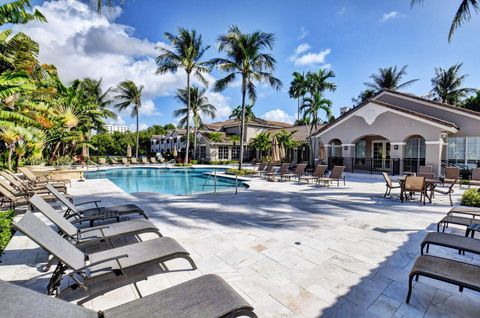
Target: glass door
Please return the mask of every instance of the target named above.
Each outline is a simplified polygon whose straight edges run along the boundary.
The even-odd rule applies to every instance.
[[[387,141],[373,141],[372,144],[373,145],[372,149],[373,167],[374,169],[383,170],[390,170],[390,143]]]

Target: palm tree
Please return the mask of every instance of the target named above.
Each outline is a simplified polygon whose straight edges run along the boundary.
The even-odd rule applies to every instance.
[[[215,82],[215,91],[222,91],[235,81],[237,77],[241,77],[242,111],[240,133],[240,146],[239,169],[241,169],[243,160],[245,136],[244,132],[246,115],[246,99],[247,93],[252,105],[256,102],[256,89],[255,82],[266,82],[272,87],[278,90],[282,84],[280,80],[274,77],[272,73],[275,68],[276,61],[272,55],[264,52],[265,49],[272,49],[275,39],[273,34],[259,31],[251,33],[242,33],[240,29],[236,26],[231,26],[226,34],[219,36],[218,40],[219,44],[219,51],[225,52],[227,58],[217,58],[212,60],[212,65],[216,65],[220,71],[228,72],[228,75],[221,79]]]
[[[268,151],[272,148],[272,141],[269,132],[263,131],[265,132],[261,132],[258,134],[251,140],[250,145],[253,149],[259,150],[261,158],[262,158],[264,153]]]
[[[462,87],[465,79],[468,75],[460,75],[459,73],[463,63],[459,63],[452,66],[447,69],[440,68],[435,68],[435,77],[431,79],[431,82],[433,87],[429,94],[434,98],[434,100],[453,105],[458,105],[465,96],[470,93],[475,92],[475,89]]]
[[[139,111],[142,105],[141,101],[142,95],[143,85],[137,87],[134,81],[126,80],[117,85],[117,86],[114,90],[115,95],[113,97],[114,101],[114,107],[121,111],[125,110],[131,107],[131,117],[136,119],[136,146],[135,155],[138,159],[139,141]]]
[[[46,18],[37,10],[35,9],[33,13],[26,12],[26,8],[31,8],[30,0],[17,0],[9,3],[4,4],[0,6],[0,26],[8,23],[19,24],[25,24],[31,21],[35,21],[46,22]]]
[[[0,140],[1,140],[7,145],[8,151],[8,169],[12,171],[12,155],[14,151],[15,147],[15,145],[17,142],[21,137],[16,129],[13,127],[3,126],[5,127],[0,127]]]
[[[378,93],[385,89],[398,90],[407,87],[411,85],[419,79],[410,80],[402,83],[401,81],[403,77],[407,74],[406,72],[407,64],[399,70],[397,70],[397,66],[390,67],[384,68],[379,68],[378,74],[373,74],[369,77],[373,80],[373,83],[364,83],[367,87],[371,89],[376,93]]]
[[[361,91],[357,98],[352,98],[352,102],[357,105],[369,99],[373,98],[376,94],[376,92],[372,89],[366,89],[362,91]]]
[[[309,136],[310,144],[310,161],[313,165],[314,149],[314,142],[312,137],[314,132],[318,129],[318,125],[322,122],[319,117],[319,113],[322,109],[326,113],[327,121],[331,121],[332,117],[332,113],[331,109],[332,103],[331,101],[325,98],[319,93],[315,93],[312,97],[308,97],[304,99],[304,103],[302,104],[301,108],[304,112],[304,117],[309,118],[310,124]]]
[[[303,73],[295,72],[291,75],[293,75],[293,79],[290,84],[289,92],[289,96],[292,98],[296,98],[297,100],[297,120],[301,119],[300,118],[300,112],[301,98],[302,98],[306,95],[307,91],[307,83],[306,78]]]
[[[449,32],[448,37],[448,41],[450,42],[455,32],[463,23],[468,22],[471,18],[471,11],[473,10],[477,15],[480,11],[480,0],[460,0],[460,5],[452,21]],[[417,4],[423,4],[424,0],[411,0],[411,5],[413,6]]]
[[[245,108],[245,122],[247,123],[252,120],[257,118],[253,111],[253,105],[246,105]],[[242,112],[242,107],[243,106],[239,105],[238,106],[232,109],[232,112],[229,117],[231,119],[241,120]]]
[[[283,148],[288,151],[289,149],[294,148],[298,146],[298,142],[294,140],[294,134],[298,131],[290,131],[282,130],[274,136],[276,137],[276,138],[279,145],[284,147]]]
[[[209,103],[206,95],[205,97],[206,89],[204,88],[200,88],[196,86],[192,86],[190,89],[190,94],[187,93],[187,89],[179,89],[177,92],[176,98],[181,102],[184,107],[174,111],[174,117],[181,117],[179,123],[182,127],[188,125],[189,118],[188,114],[191,114],[192,119],[194,127],[194,146],[193,155],[195,158],[196,150],[196,137],[198,129],[203,126],[202,116],[208,117],[212,119],[216,117],[216,107]],[[190,111],[189,113],[188,106],[188,95],[190,95]]]
[[[478,90],[477,89],[476,94],[477,95],[471,96],[464,101],[462,107],[479,112],[480,112],[480,90]]]
[[[321,94],[325,91],[335,92],[337,85],[328,80],[336,76],[332,70],[320,69],[318,72],[308,72],[306,76],[307,87],[311,98],[317,93]]]
[[[190,90],[190,79],[192,74],[205,85],[209,85],[203,74],[209,72],[209,62],[202,62],[201,60],[205,52],[210,46],[203,47],[202,42],[202,37],[194,30],[189,30],[182,28],[178,28],[178,35],[174,35],[170,33],[164,33],[173,48],[172,50],[161,47],[159,49],[161,53],[156,59],[158,67],[157,74],[163,74],[169,72],[175,73],[179,68],[183,69],[187,75],[187,113],[190,114],[191,103]],[[187,116],[186,127],[187,132],[186,151],[184,162],[188,163],[189,148],[190,142],[190,131],[189,116]]]

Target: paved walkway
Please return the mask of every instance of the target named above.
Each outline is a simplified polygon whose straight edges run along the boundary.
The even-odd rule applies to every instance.
[[[199,269],[195,271],[181,271],[189,266],[182,260],[168,262],[169,270],[181,270],[156,275],[138,284],[141,294],[146,295],[206,273],[218,273],[253,305],[259,317],[476,317],[480,314],[480,294],[467,290],[460,294],[456,287],[423,278],[415,284],[411,305],[405,303],[408,273],[419,251],[419,243],[427,231],[432,231],[436,222],[449,210],[448,198],[439,196],[432,205],[420,206],[417,201],[401,204],[397,198],[383,198],[384,184],[379,179],[367,178],[365,183],[355,176],[349,176],[346,187],[319,188],[291,183],[274,183],[256,179],[251,182],[251,188],[237,195],[230,194],[183,196],[169,196],[153,193],[126,194],[107,180],[88,180],[84,182],[74,182],[70,192],[78,202],[93,198],[104,200],[106,204],[130,201],[143,207],[164,235],[174,237],[191,253]],[[46,253],[25,237],[17,233],[7,248],[0,264],[0,279],[15,281],[43,292],[50,274],[38,271],[46,260]],[[126,286],[86,303],[89,308],[104,309],[137,298],[136,290],[131,286]],[[480,257],[470,255],[460,256],[453,250],[431,248],[433,254],[480,264]],[[455,202],[459,197],[459,191],[455,191]]]

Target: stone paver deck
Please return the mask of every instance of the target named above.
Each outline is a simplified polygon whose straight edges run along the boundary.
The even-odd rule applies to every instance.
[[[400,203],[398,197],[383,198],[384,183],[379,179],[349,175],[346,187],[319,188],[291,183],[270,183],[257,178],[250,182],[251,188],[236,195],[231,194],[180,196],[168,196],[155,193],[126,194],[108,180],[88,180],[84,182],[74,182],[70,191],[78,202],[93,198],[102,200],[107,204],[129,201],[142,207],[165,236],[174,237],[191,253],[199,269],[195,271],[181,271],[189,266],[182,260],[167,262],[169,270],[181,270],[156,275],[138,284],[141,294],[146,295],[203,274],[212,273],[219,274],[253,305],[260,317],[480,317],[480,294],[466,290],[462,293],[454,286],[423,278],[415,285],[410,305],[405,304],[408,273],[419,253],[419,243],[427,231],[433,231],[436,223],[450,208],[446,197],[437,197],[432,205],[421,206],[418,202]],[[0,279],[16,282],[44,292],[50,274],[41,272],[39,268],[46,262],[47,254],[30,240],[17,233],[5,251],[0,268]],[[137,298],[137,294],[133,286],[126,286],[87,302],[85,306],[100,310]],[[480,264],[480,257],[469,254],[462,256],[453,250],[431,247],[432,254]],[[461,191],[456,191],[454,198],[457,202]],[[460,229],[448,228],[462,235]]]

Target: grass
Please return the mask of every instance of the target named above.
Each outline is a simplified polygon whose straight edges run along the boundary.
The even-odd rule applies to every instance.
[[[12,236],[14,231],[13,230],[12,223],[14,214],[14,210],[9,210],[5,211],[0,211],[0,253],[2,253],[5,247],[6,247]]]

